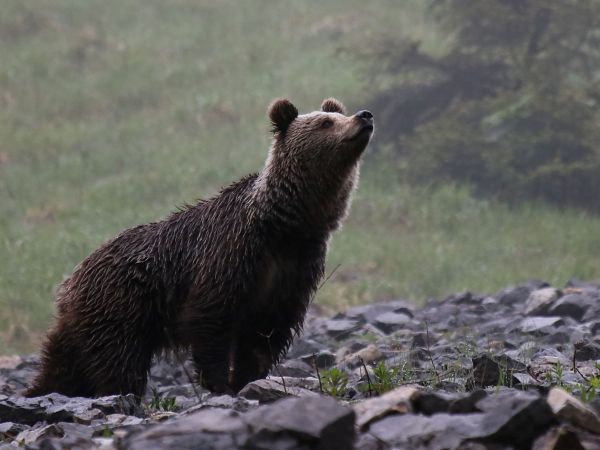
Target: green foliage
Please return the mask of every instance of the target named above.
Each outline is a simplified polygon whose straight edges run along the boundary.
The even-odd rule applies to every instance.
[[[399,367],[387,367],[384,361],[380,361],[373,369],[372,389],[379,395],[391,390],[397,385],[398,379]]]
[[[385,109],[383,139],[397,146],[409,180],[424,183],[458,181],[472,185],[477,193],[493,196],[512,202],[528,199],[540,199],[561,205],[573,205],[600,213],[600,205],[596,194],[600,188],[600,130],[597,126],[600,95],[600,2],[588,0],[549,3],[542,0],[440,0],[433,3],[431,18],[437,26],[451,36],[449,47],[439,55],[422,50],[419,42],[400,42],[386,56],[390,61],[385,75],[395,80],[391,87],[376,96],[375,103]]]
[[[348,381],[348,377],[346,373],[339,369],[335,367],[321,372],[321,378],[324,392],[332,396],[337,398],[341,398],[345,395]]]
[[[561,363],[556,362],[549,373],[548,371],[545,375],[546,381],[551,385],[561,387],[565,387],[563,380],[564,373],[564,369]]]
[[[176,402],[176,398],[167,396],[165,397],[161,394],[158,391],[154,386],[152,389],[152,397],[148,404],[149,409],[157,411],[175,411],[177,408]]]

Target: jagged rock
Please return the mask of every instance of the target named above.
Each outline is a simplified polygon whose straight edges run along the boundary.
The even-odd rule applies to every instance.
[[[484,414],[452,415],[445,413],[426,416],[408,414],[390,416],[371,424],[368,432],[379,441],[384,442],[391,448],[440,450],[445,449],[457,449],[462,442],[471,438],[480,437]]]
[[[412,403],[420,394],[419,389],[409,386],[404,386],[386,393],[379,397],[372,398],[356,404],[353,407],[357,417],[357,425],[362,429],[366,429],[370,423],[388,415],[397,414],[405,414],[413,411]]]
[[[423,391],[412,401],[412,405],[416,413],[420,413],[428,416],[433,414],[449,412],[450,405],[453,399],[452,397],[446,394],[427,391]]]
[[[561,293],[557,290],[550,287],[534,290],[529,296],[524,307],[524,313],[527,315],[533,315],[533,316],[546,314],[551,305],[560,297]]]
[[[513,376],[515,371],[526,371],[526,366],[504,355],[493,357],[487,354],[483,354],[472,359],[473,367],[473,375],[469,385],[472,387],[482,387],[502,385],[505,386],[513,386],[519,384],[519,380]]]
[[[304,361],[296,359],[292,359],[283,362],[276,367],[272,372],[272,374],[277,375],[293,377],[304,377],[313,376],[314,372],[313,366]]]
[[[56,424],[51,424],[42,427],[25,430],[20,433],[15,437],[14,441],[21,446],[29,446],[34,443],[41,439],[45,438],[56,437],[61,437],[65,434],[62,428]]]
[[[593,342],[584,343],[584,344],[577,347],[577,351],[575,357],[576,361],[581,361],[596,360],[600,359],[600,344],[598,344]]]
[[[586,450],[582,445],[577,435],[573,431],[561,426],[562,427],[554,427],[537,439],[532,446],[532,450]]]
[[[249,443],[257,448],[269,449],[286,448],[321,449],[326,450],[346,450],[352,448],[355,438],[355,430],[354,426],[355,414],[353,410],[340,404],[331,398],[319,396],[312,398],[293,398],[281,400],[268,407],[254,411],[248,414],[246,421],[251,431]]]
[[[334,319],[326,321],[327,334],[332,337],[338,339],[346,338],[353,332],[359,329],[359,324],[356,320],[340,319]]]
[[[219,396],[208,396],[204,398],[201,403],[197,404],[190,408],[181,412],[181,415],[188,415],[200,410],[208,408],[217,408],[230,409],[239,412],[246,412],[259,406],[258,400],[249,400],[240,396],[233,397],[229,395],[221,395]]]
[[[501,290],[496,296],[500,304],[507,305],[517,305],[524,304],[527,300],[532,292],[532,288],[528,286],[522,285],[520,286],[512,287]]]
[[[181,450],[193,450],[197,449],[216,450],[221,450],[238,448],[245,444],[248,437],[244,421],[238,413],[232,411],[216,408],[218,409],[207,409],[160,424],[147,426],[140,431],[129,433],[117,443],[117,448],[124,450],[161,450],[169,448]]]
[[[369,345],[361,349],[354,353],[343,355],[344,354],[339,355],[336,359],[338,364],[342,363],[354,368],[359,366],[363,364],[370,364],[375,363],[384,359],[385,357],[384,353],[380,349],[379,347],[373,344],[369,344]]]
[[[578,321],[582,319],[594,300],[584,295],[576,293],[572,293],[570,294],[566,294],[551,305],[548,311],[549,315],[560,316],[568,316],[573,318]]]
[[[548,395],[547,402],[556,416],[560,419],[578,426],[597,434],[600,434],[600,416],[593,410],[585,405],[580,401],[562,389],[554,387],[550,391]]]
[[[302,361],[308,364],[316,365],[318,369],[328,369],[335,365],[336,361],[336,355],[329,351],[323,350],[315,354],[307,355],[301,358]]]
[[[462,397],[450,402],[448,409],[449,412],[455,414],[466,414],[470,413],[481,412],[481,410],[476,406],[479,401],[483,399],[488,395],[486,391],[482,390],[476,390],[471,392],[468,396]]]
[[[133,395],[119,396],[111,396],[94,399],[80,398],[71,398],[58,394],[50,394],[42,397],[30,398],[0,396],[0,421],[10,421],[27,424],[33,424],[42,420],[51,423],[63,421],[68,422],[78,421],[85,423],[108,414],[119,413],[131,415],[139,415],[144,414]]]
[[[347,310],[345,316],[349,319],[354,320],[361,324],[368,323],[373,323],[375,318],[379,315],[386,312],[393,311],[394,307],[392,304],[386,303],[375,303],[377,304],[365,305],[359,306],[351,308]]]
[[[290,396],[303,397],[318,397],[318,394],[303,387],[284,384],[282,380],[275,378],[271,379],[261,379],[250,383],[241,390],[238,395],[249,400],[257,400],[260,404],[271,403],[284,397]],[[318,385],[318,379],[314,383]]]
[[[10,422],[0,423],[0,441],[4,439],[4,438],[13,439],[21,432],[26,430],[30,428],[29,426],[18,423]]]
[[[384,332],[384,333],[389,334],[401,328],[411,321],[411,316],[406,314],[392,311],[386,312],[379,315],[375,318],[374,325]]]
[[[518,328],[524,333],[542,333],[549,334],[554,330],[550,329],[564,324],[563,318],[554,316],[552,317],[530,317],[523,319]]]
[[[292,345],[287,354],[287,358],[292,359],[303,357],[308,355],[312,355],[324,349],[324,345],[317,342],[312,339],[308,339],[303,337],[297,337],[292,344]]]
[[[520,449],[529,449],[533,441],[551,425],[555,423],[555,417],[547,402],[540,395],[529,392],[514,390],[502,390],[496,394],[488,396],[476,403],[476,407],[486,414],[482,424],[482,430],[487,433],[481,437],[488,441],[506,443]]]

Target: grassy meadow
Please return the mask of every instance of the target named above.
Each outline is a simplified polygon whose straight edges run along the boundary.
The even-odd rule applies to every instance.
[[[369,44],[390,30],[421,37],[425,46],[442,51],[445,42],[428,23],[419,0],[396,2],[390,0],[321,2],[201,0],[149,1],[4,0],[0,9],[0,354],[33,350],[53,313],[53,292],[60,281],[94,248],[126,227],[161,218],[181,204],[214,194],[219,188],[249,172],[260,170],[269,145],[266,105],[277,96],[289,96],[302,112],[316,109],[324,97],[336,96],[352,110],[369,107],[368,98],[377,89],[367,76],[374,63],[369,57]],[[571,277],[587,279],[600,277],[600,219],[574,211],[560,211],[544,205],[524,205],[517,209],[475,198],[463,187],[414,188],[403,182],[383,158],[367,157],[351,213],[342,231],[332,240],[328,269],[339,267],[318,294],[316,302],[331,311],[359,303],[401,297],[418,301],[460,290],[491,291],[535,276],[560,285]]]

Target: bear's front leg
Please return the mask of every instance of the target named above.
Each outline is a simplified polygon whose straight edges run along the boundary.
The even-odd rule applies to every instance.
[[[192,347],[192,357],[196,368],[198,381],[204,387],[215,393],[226,394],[234,394],[238,391],[233,389],[232,382],[235,371],[235,360],[234,356],[237,350],[237,337],[235,331],[230,327],[226,327],[220,329],[218,333],[211,334],[210,338],[200,339]]]

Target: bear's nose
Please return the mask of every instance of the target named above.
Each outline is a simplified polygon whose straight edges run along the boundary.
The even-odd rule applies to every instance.
[[[356,113],[355,116],[365,120],[369,122],[372,122],[373,118],[373,114],[370,111],[366,110],[361,110]]]

